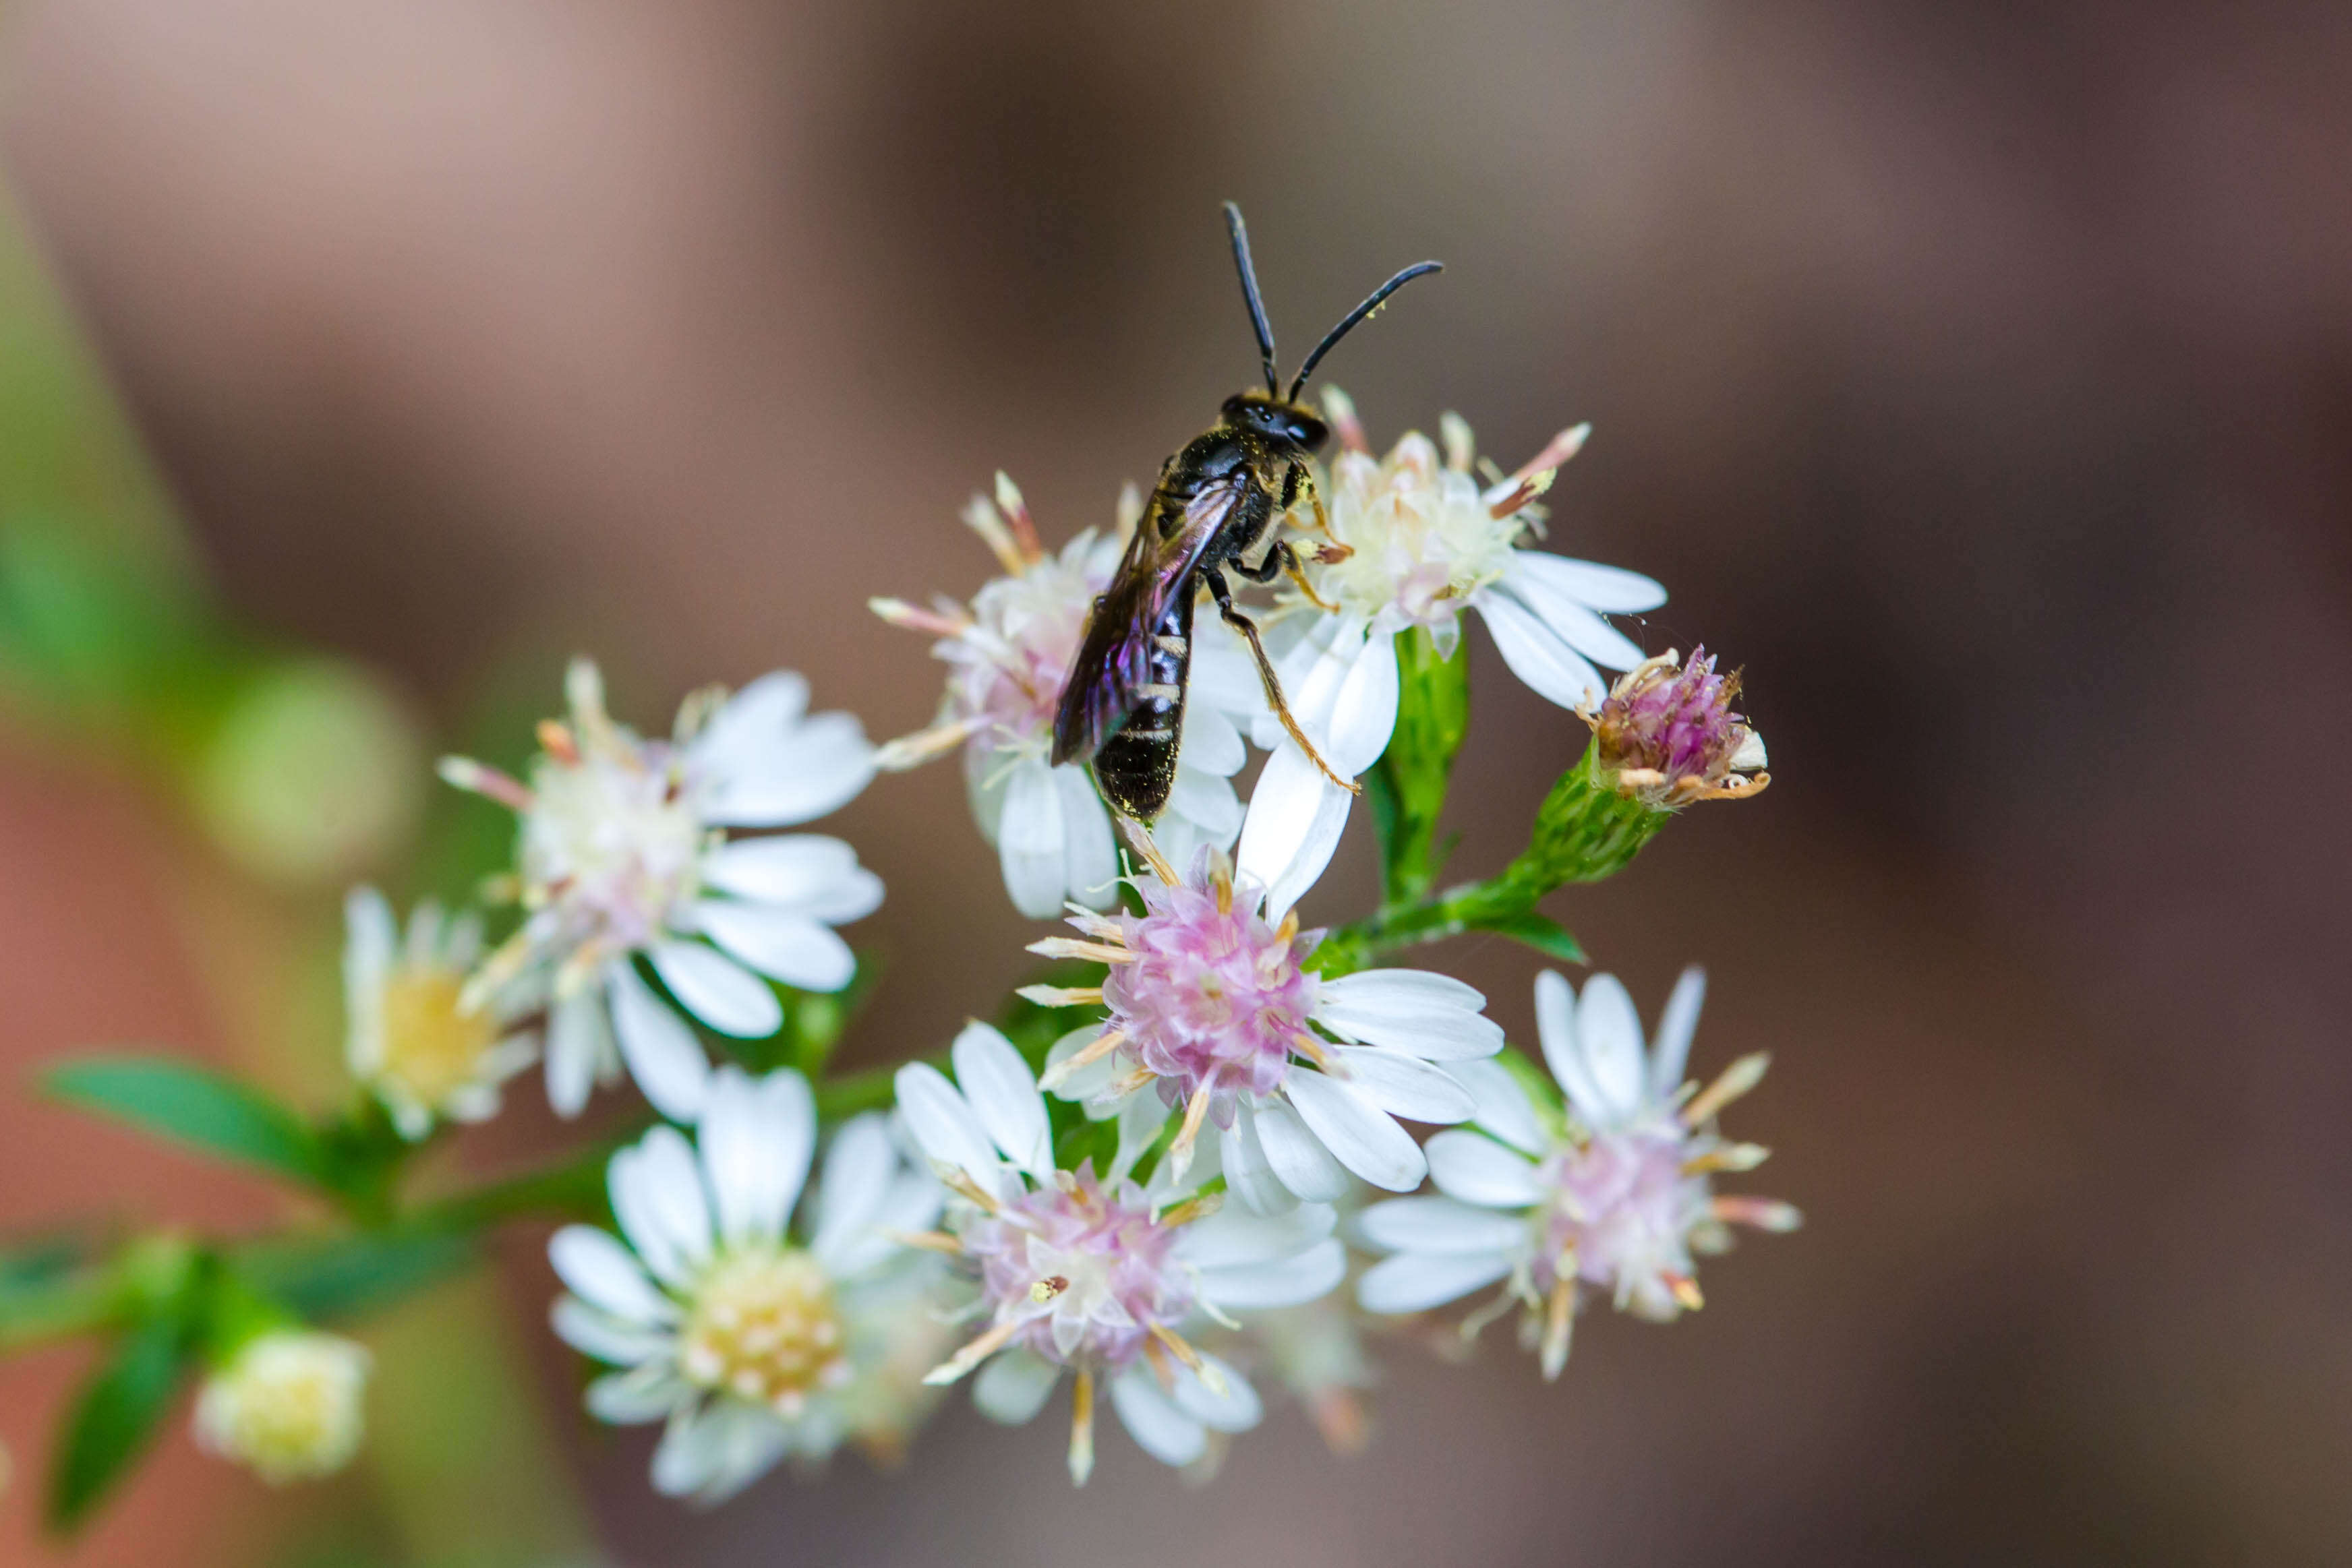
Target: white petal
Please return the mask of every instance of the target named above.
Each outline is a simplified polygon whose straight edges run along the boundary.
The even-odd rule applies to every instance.
[[[1017,910],[1032,918],[1049,918],[1059,911],[1068,893],[1062,793],[1045,760],[1030,757],[1011,768],[998,827],[997,841],[1005,886]]]
[[[848,1280],[903,1256],[903,1247],[892,1234],[921,1232],[935,1226],[946,1197],[945,1189],[927,1172],[903,1171],[890,1182],[865,1229],[847,1231],[827,1243],[820,1257],[836,1278]]]
[[[771,906],[727,901],[705,900],[694,906],[697,924],[720,948],[759,971],[789,985],[814,991],[837,991],[848,985],[856,970],[856,956],[837,933],[806,915]]]
[[[560,1116],[573,1118],[584,1107],[595,1081],[609,1075],[617,1063],[617,1050],[612,1032],[604,993],[592,985],[553,1004],[550,1012],[545,1074],[551,1104]]]
[[[836,1272],[851,1244],[875,1228],[874,1221],[899,1161],[890,1139],[887,1118],[875,1112],[850,1118],[835,1134],[825,1158],[816,1200],[816,1222],[813,1249],[819,1260]]]
[[[691,1124],[699,1116],[708,1088],[709,1069],[701,1046],[685,1024],[639,978],[626,957],[607,965],[607,989],[620,1052],[642,1092],[656,1110],[672,1121]]]
[[[1248,1381],[1231,1364],[1213,1355],[1202,1354],[1203,1366],[1217,1375],[1223,1392],[1213,1392],[1203,1379],[1186,1366],[1177,1369],[1172,1392],[1174,1401],[1181,1410],[1212,1429],[1234,1433],[1255,1427],[1263,1418],[1263,1406]]]
[[[580,1300],[629,1324],[666,1323],[677,1320],[677,1307],[653,1285],[632,1253],[614,1237],[598,1228],[574,1224],[558,1230],[549,1243],[550,1260],[561,1281]]]
[[[1531,1155],[1540,1155],[1545,1150],[1545,1137],[1534,1104],[1514,1074],[1496,1059],[1448,1063],[1445,1070],[1467,1089],[1476,1101],[1475,1123],[1507,1143]]]
[[[1181,1467],[1199,1459],[1205,1448],[1205,1431],[1201,1422],[1181,1411],[1160,1392],[1150,1375],[1139,1362],[1109,1381],[1109,1394],[1119,1418],[1138,1445],[1151,1456],[1171,1466]]]
[[[662,1126],[650,1130],[637,1145],[616,1151],[607,1169],[607,1191],[624,1235],[656,1280],[682,1288],[709,1262],[712,1249],[712,1224],[700,1170],[691,1146],[676,1128]]]
[[[1427,1060],[1449,1061],[1490,1056],[1500,1051],[1505,1039],[1500,1026],[1481,1013],[1485,998],[1472,988],[1444,977],[1409,970],[1370,970],[1328,982],[1316,1008],[1315,1019],[1345,1038],[1390,1048]]]
[[[1547,699],[1563,707],[1597,706],[1606,695],[1606,686],[1592,664],[1561,641],[1539,617],[1507,594],[1490,590],[1475,595],[1471,604],[1480,612],[1505,662],[1521,681]]]
[[[674,1415],[654,1456],[652,1476],[656,1490],[670,1496],[690,1495],[705,1504],[719,1502],[740,1490],[782,1456],[789,1443],[789,1428],[766,1410],[731,1399],[720,1399],[698,1407],[688,1406]]]
[[[1666,591],[1653,579],[1626,570],[1533,550],[1523,550],[1516,556],[1509,570],[1514,578],[1538,580],[1549,592],[1562,595],[1594,611],[1607,613],[1639,612],[1655,609],[1668,601]]]
[[[1299,1198],[1311,1202],[1334,1202],[1348,1195],[1351,1185],[1346,1170],[1287,1104],[1276,1101],[1260,1103],[1255,1109],[1254,1128],[1269,1166],[1284,1186]]]
[[[1496,586],[1544,621],[1559,638],[1582,655],[1610,669],[1627,670],[1640,664],[1646,656],[1640,648],[1588,606],[1552,588],[1548,573],[1527,571],[1525,563],[1539,558],[1532,552],[1518,552],[1513,567]]]
[[[1360,1047],[1339,1047],[1333,1053],[1346,1070],[1345,1082],[1357,1093],[1391,1115],[1430,1124],[1454,1124],[1470,1120],[1476,1111],[1475,1096],[1443,1070],[1397,1051]]]
[[[1034,1417],[1044,1406],[1059,1378],[1062,1368],[1024,1349],[1014,1346],[992,1357],[974,1377],[972,1391],[973,1405],[986,1418],[1006,1425],[1024,1425]]]
[[[1361,970],[1322,983],[1325,1006],[1340,1005],[1351,1009],[1367,1012],[1390,1007],[1423,1010],[1441,1008],[1471,1012],[1482,1011],[1486,1001],[1482,992],[1460,980],[1444,975],[1411,968],[1377,968]]]
[[[1276,1260],[1300,1252],[1332,1234],[1337,1214],[1328,1204],[1301,1205],[1279,1216],[1261,1216],[1234,1206],[1182,1227],[1172,1248],[1175,1257],[1200,1268],[1246,1267]]]
[[[1540,971],[1535,983],[1534,999],[1539,1040],[1547,1064],[1580,1117],[1589,1124],[1602,1124],[1608,1120],[1607,1105],[1586,1064],[1575,1023],[1575,997],[1568,981],[1556,971]]]
[[[667,987],[690,1012],[715,1030],[735,1037],[763,1039],[774,1034],[783,1022],[781,1005],[767,986],[755,975],[700,942],[665,941],[650,949],[651,963]]]
[[[1597,974],[1585,984],[1577,1010],[1577,1031],[1584,1062],[1601,1101],[1604,1119],[1594,1123],[1595,1126],[1619,1123],[1641,1109],[1646,1078],[1644,1054],[1639,1015],[1626,988],[1612,975]]]
[[[1346,1275],[1347,1260],[1344,1246],[1335,1239],[1319,1242],[1303,1251],[1274,1261],[1240,1267],[1201,1270],[1199,1277],[1202,1297],[1220,1308],[1237,1311],[1267,1310],[1303,1304],[1327,1295]]]
[[[1066,878],[1070,896],[1098,908],[1112,900],[1118,873],[1116,841],[1109,813],[1083,767],[1067,766],[1052,770],[1061,796]]]
[[[1167,808],[1168,816],[1193,824],[1203,841],[1229,846],[1242,828],[1244,814],[1242,803],[1229,779],[1189,766],[1189,758],[1181,760],[1174,777]],[[1179,866],[1190,865],[1188,860],[1175,860]]]
[[[839,712],[800,717],[806,697],[805,682],[786,671],[753,682],[727,704],[691,746],[689,756],[705,780],[704,814],[712,822],[749,827],[787,826],[824,815],[852,799],[873,776],[872,751],[855,716]]]
[[[1196,685],[1187,704],[1180,744],[1180,768],[1228,779],[1245,764],[1247,754],[1242,736],[1228,715],[1213,703],[1202,700]]]
[[[1358,1280],[1358,1301],[1367,1311],[1391,1314],[1415,1312],[1437,1307],[1505,1278],[1517,1260],[1515,1251],[1499,1250],[1482,1253],[1400,1253],[1374,1264]]]
[[[853,877],[859,869],[855,849],[839,839],[815,834],[795,834],[730,841],[706,857],[702,865],[703,881],[714,889],[756,902],[796,905],[818,897],[825,891]]]
[[[1050,1134],[1044,1101],[1026,1064],[1007,1039],[993,1027],[975,1020],[959,1033],[950,1050],[958,1087],[992,1141],[1007,1158],[1045,1181],[1053,1169]]]
[[[615,1365],[633,1366],[656,1357],[666,1357],[675,1347],[675,1334],[668,1331],[626,1322],[567,1294],[557,1297],[551,1312],[551,1324],[557,1336],[585,1354]]]
[[[1427,1169],[1418,1145],[1392,1118],[1362,1094],[1310,1069],[1293,1068],[1286,1082],[1284,1092],[1308,1127],[1339,1163],[1372,1185],[1392,1191],[1406,1191],[1420,1184]]]
[[[1353,661],[1334,699],[1323,740],[1324,758],[1341,776],[1353,778],[1368,770],[1387,749],[1398,716],[1400,680],[1391,632],[1371,633]]]
[[[600,1420],[617,1425],[639,1424],[667,1418],[683,1403],[694,1397],[692,1391],[667,1364],[648,1364],[596,1378],[587,1388],[584,1401],[587,1410]]]
[[[927,1063],[914,1062],[901,1067],[895,1076],[898,1107],[914,1138],[932,1161],[963,1170],[985,1190],[998,1191],[1000,1165],[993,1145],[971,1107],[944,1075]]]
[[[1441,1193],[1468,1204],[1493,1208],[1521,1208],[1537,1203],[1544,1197],[1535,1164],[1508,1147],[1471,1130],[1448,1130],[1431,1137],[1425,1150],[1431,1176]]]
[[[1286,1212],[1297,1205],[1297,1198],[1275,1173],[1260,1141],[1253,1108],[1244,1104],[1238,1106],[1233,1124],[1220,1134],[1219,1145],[1222,1166],[1231,1190],[1244,1207],[1256,1213],[1269,1215]]]
[[[1257,781],[1243,827],[1235,859],[1240,874],[1266,887],[1265,918],[1276,923],[1319,878],[1335,851],[1345,828],[1353,796],[1328,780],[1287,740],[1270,757]]]
[[[1389,1250],[1430,1253],[1483,1252],[1525,1245],[1529,1236],[1528,1221],[1521,1216],[1468,1206],[1444,1197],[1407,1197],[1370,1205],[1358,1218],[1358,1228],[1366,1243]]]
[[[1650,1096],[1657,1101],[1668,1100],[1680,1086],[1686,1070],[1689,1049],[1705,998],[1706,977],[1704,969],[1695,964],[1683,970],[1662,1014],[1652,1049],[1649,1079]]]
[[[1106,1185],[1126,1179],[1133,1167],[1156,1141],[1160,1132],[1173,1112],[1171,1107],[1148,1088],[1129,1094],[1118,1109],[1118,1142],[1109,1168],[1102,1174]],[[1196,1187],[1222,1170],[1215,1144],[1204,1141],[1184,1179],[1188,1187]],[[1175,1178],[1171,1166],[1164,1162],[1155,1172],[1151,1186],[1173,1186]]]
[[[729,1065],[715,1075],[698,1136],[720,1234],[731,1243],[780,1239],[804,1182],[814,1149],[817,1114],[807,1081],[795,1070],[781,1068],[755,1082],[739,1069]]]
[[[699,758],[715,761],[714,753],[731,753],[740,749],[756,752],[780,735],[788,734],[805,716],[810,691],[806,679],[795,671],[781,669],[760,675],[731,695],[691,744]]]

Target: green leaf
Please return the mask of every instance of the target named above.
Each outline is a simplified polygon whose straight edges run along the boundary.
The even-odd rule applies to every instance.
[[[47,1522],[54,1531],[67,1531],[78,1526],[152,1441],[177,1393],[185,1360],[184,1326],[176,1314],[154,1317],[127,1334],[82,1389],[68,1415],[58,1440],[47,1509]]]
[[[1538,913],[1528,911],[1502,916],[1482,923],[1481,928],[1516,939],[1557,960],[1581,966],[1590,961],[1577,940],[1557,922]]]
[[[295,1113],[256,1090],[174,1059],[84,1059],[54,1068],[45,1076],[45,1088],[58,1099],[220,1157],[256,1166],[312,1186],[331,1186],[331,1161],[321,1141]]]
[[[463,1270],[477,1256],[467,1236],[438,1228],[346,1237],[325,1241],[257,1248],[238,1255],[238,1269],[257,1288],[305,1320],[335,1320],[373,1312]]]

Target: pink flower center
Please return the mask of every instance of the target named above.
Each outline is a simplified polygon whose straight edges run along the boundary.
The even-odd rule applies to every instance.
[[[1012,1341],[1053,1362],[1117,1370],[1139,1356],[1154,1322],[1174,1324],[1191,1310],[1194,1292],[1189,1273],[1171,1263],[1177,1228],[1155,1222],[1139,1190],[1129,1182],[1109,1191],[1100,1186],[1088,1166],[1077,1173],[1069,1189],[1035,1190],[1004,1206],[1001,1215],[971,1221],[961,1237],[966,1252],[982,1264],[982,1290],[995,1322],[1021,1324]]]
[[[1578,1277],[1594,1285],[1612,1286],[1625,1279],[1651,1280],[1665,1271],[1688,1271],[1688,1233],[1707,1215],[1708,1187],[1704,1176],[1684,1175],[1682,1166],[1692,1152],[1680,1126],[1667,1123],[1644,1128],[1598,1134],[1589,1145],[1555,1153],[1543,1165],[1539,1177],[1551,1191],[1543,1249],[1535,1263],[1535,1283],[1547,1291],[1555,1279],[1554,1265],[1565,1248],[1575,1247]]]
[[[1321,936],[1275,928],[1258,915],[1262,895],[1235,896],[1222,887],[1205,863],[1184,884],[1144,887],[1147,915],[1123,918],[1126,945],[1138,960],[1113,967],[1103,989],[1115,1025],[1127,1032],[1126,1052],[1160,1077],[1164,1098],[1186,1101],[1203,1083],[1211,1087],[1219,1124],[1229,1123],[1234,1097],[1244,1090],[1264,1095],[1278,1087],[1316,1007],[1320,981],[1300,967]]]
[[[1078,650],[1092,599],[1108,584],[1050,556],[1019,576],[1000,578],[985,585],[971,604],[974,625],[946,653],[958,669],[950,680],[950,703],[959,717],[986,718],[991,726],[973,736],[974,748],[992,752],[1011,744],[1040,738],[1049,732],[1068,670]]]
[[[1717,778],[1724,770],[1744,735],[1741,716],[1731,709],[1738,689],[1738,676],[1717,674],[1714,659],[1698,647],[1680,671],[1623,681],[1603,704],[1601,717],[1607,747],[1616,765],[1654,768],[1670,780]]]

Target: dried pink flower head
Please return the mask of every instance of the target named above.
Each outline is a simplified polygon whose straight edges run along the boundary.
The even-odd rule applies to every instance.
[[[1731,706],[1739,693],[1741,672],[1719,674],[1702,644],[1684,664],[1673,649],[1648,660],[1619,678],[1597,714],[1580,710],[1595,734],[1600,768],[1614,777],[1620,791],[1661,808],[1678,808],[1699,800],[1744,797],[1759,792],[1769,783],[1762,738]]]

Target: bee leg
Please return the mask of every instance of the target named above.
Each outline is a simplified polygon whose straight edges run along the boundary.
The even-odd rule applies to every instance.
[[[1253,582],[1271,582],[1277,574],[1287,575],[1306,598],[1318,608],[1328,613],[1339,613],[1339,607],[1320,596],[1305,577],[1297,550],[1288,541],[1278,541],[1270,547],[1264,561],[1255,570],[1235,559],[1232,563],[1234,570]],[[1317,559],[1322,560],[1344,559],[1349,552],[1345,547],[1332,547],[1342,553],[1318,552]]]
[[[1236,609],[1232,600],[1230,589],[1217,567],[1206,567],[1201,571],[1223,620],[1244,637],[1253,653],[1269,705],[1294,742],[1330,781],[1353,794],[1361,794],[1361,785],[1339,776],[1322,758],[1291,712],[1282,692],[1279,679],[1264,648],[1257,625]],[[1265,580],[1273,576],[1275,557],[1269,555]]]

